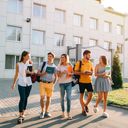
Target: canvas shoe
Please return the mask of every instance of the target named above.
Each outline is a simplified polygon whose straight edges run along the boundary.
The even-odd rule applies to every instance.
[[[93,109],[94,113],[97,113],[99,111],[98,107],[94,107]]]
[[[106,118],[109,118],[109,114],[107,112],[103,112],[102,116]]]
[[[41,112],[40,115],[40,119],[43,119],[44,117],[44,112]]]

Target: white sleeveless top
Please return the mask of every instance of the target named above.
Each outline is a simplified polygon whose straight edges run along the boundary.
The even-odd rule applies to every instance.
[[[26,73],[27,67],[29,65],[22,63],[24,62],[19,62],[18,64],[19,68],[18,81],[18,85],[26,87],[27,86],[33,85],[32,84],[31,77],[26,77]]]

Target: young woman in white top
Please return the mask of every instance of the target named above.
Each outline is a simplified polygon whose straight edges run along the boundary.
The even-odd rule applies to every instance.
[[[72,75],[73,69],[71,65],[70,63],[69,65],[69,59],[68,55],[64,54],[62,54],[60,59],[60,63],[57,68],[58,72],[58,78],[59,76],[58,81],[60,89],[61,102],[62,114],[63,119],[65,116],[65,108],[64,103],[65,91],[67,96],[67,98],[66,96],[67,102],[67,117],[68,119],[72,119],[70,112],[71,108],[71,97],[72,85],[71,81],[72,83]]]
[[[30,56],[29,52],[25,51],[22,52],[20,63],[19,61],[16,65],[16,71],[15,73],[13,85],[11,87],[13,91],[16,85],[16,81],[18,80],[18,89],[20,98],[19,105],[19,114],[18,123],[22,123],[22,122],[24,119],[24,112],[26,109],[28,97],[30,93],[32,87],[32,83],[31,78],[29,75],[28,78],[26,74],[32,74],[32,72],[31,71],[27,71],[27,66],[28,66],[27,62],[28,62]]]

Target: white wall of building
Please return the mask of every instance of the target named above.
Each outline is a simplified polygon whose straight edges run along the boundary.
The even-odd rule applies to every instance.
[[[125,70],[127,67],[128,59],[127,52],[126,48],[128,47],[128,42],[124,41],[125,37],[128,37],[128,27],[127,23],[128,19],[125,15],[114,12],[113,11],[104,9],[103,6],[94,0],[53,0],[55,1],[49,0],[23,0],[23,12],[18,14],[16,13],[11,13],[7,11],[8,0],[0,0],[0,59],[0,78],[12,78],[14,74],[15,70],[13,69],[5,69],[5,59],[6,61],[5,54],[14,55],[20,55],[23,50],[27,50],[30,51],[32,56],[41,57],[46,58],[47,52],[51,51],[55,53],[57,59],[61,54],[67,52],[67,46],[75,46],[73,39],[73,35],[74,36],[82,37],[82,47],[89,47],[89,39],[96,39],[99,46],[104,47],[104,41],[108,41],[111,42],[111,48],[116,49],[118,43],[122,44],[125,51],[121,55],[121,61]],[[22,28],[22,42],[6,41],[7,29],[7,25],[17,26]],[[45,31],[45,43],[42,45],[32,45],[32,29],[36,30]],[[95,58],[94,63],[96,63],[100,55],[106,54],[110,62],[111,60],[111,55],[110,51],[105,50],[98,47],[92,47],[94,48],[89,48],[92,52],[92,58]],[[40,18],[33,16],[33,3],[37,3],[40,5],[46,6],[46,18]],[[63,24],[57,23],[55,17],[55,9],[65,10],[65,20]],[[56,46],[54,42],[54,34],[56,33],[65,34],[64,46]],[[82,26],[73,26],[73,13],[77,14],[82,15]],[[96,30],[90,30],[90,18],[96,18],[98,23]],[[104,32],[104,21],[111,22],[111,32]],[[124,31],[122,35],[116,35],[116,25],[123,25]],[[124,77],[128,77],[128,71],[124,70],[123,73]],[[31,22],[26,22],[26,18],[31,18]],[[75,58],[75,54],[71,52],[71,58]]]

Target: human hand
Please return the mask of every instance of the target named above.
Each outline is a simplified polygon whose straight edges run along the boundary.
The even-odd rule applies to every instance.
[[[12,85],[11,88],[12,92],[15,88],[15,85]]]

